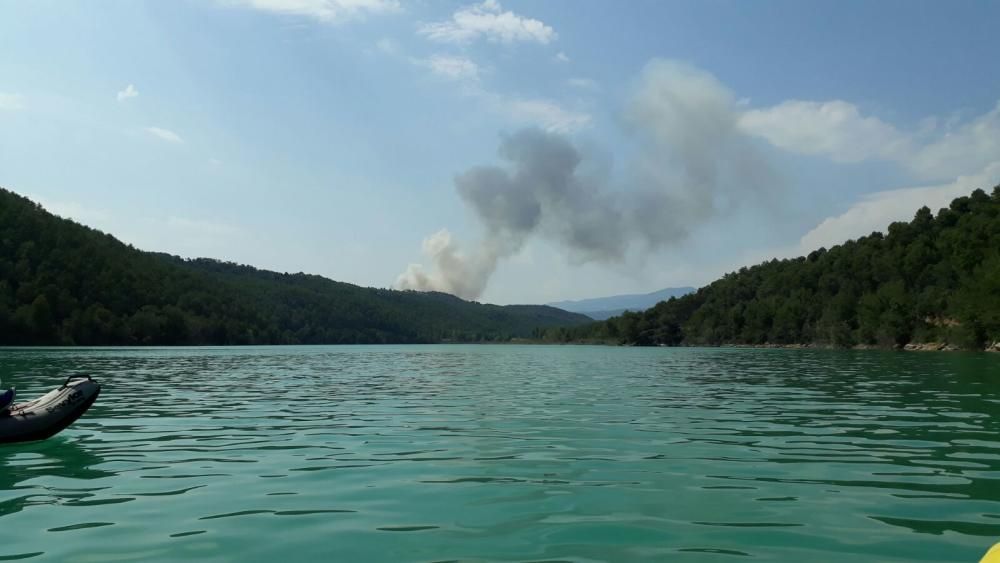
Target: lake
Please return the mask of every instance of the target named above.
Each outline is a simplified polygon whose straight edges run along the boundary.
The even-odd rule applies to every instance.
[[[56,386],[71,372],[91,372],[105,387],[91,411],[62,434],[45,442],[0,446],[0,559],[82,562],[173,560],[226,561],[556,561],[976,561],[1000,536],[1000,355],[858,351],[444,345],[424,346],[101,349],[0,349],[0,378],[27,399]]]

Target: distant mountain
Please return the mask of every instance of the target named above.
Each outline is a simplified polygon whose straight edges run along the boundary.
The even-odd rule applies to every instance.
[[[571,300],[548,303],[547,305],[572,312],[584,314],[596,320],[603,320],[620,314],[626,311],[641,311],[652,307],[661,301],[667,300],[673,297],[680,297],[696,291],[693,287],[675,287],[644,294],[628,294],[579,300]]]
[[[618,316],[630,310],[631,309],[612,309],[614,310],[600,311],[589,311],[580,314],[583,314],[594,320],[605,320],[612,317]]]
[[[590,318],[548,306],[522,305],[500,306],[465,301],[448,294],[366,288],[313,275],[278,273],[211,259],[187,259],[135,249],[106,234],[48,213],[39,204],[0,188],[0,345],[98,345],[418,343],[499,341],[536,336],[545,327],[581,325]]]

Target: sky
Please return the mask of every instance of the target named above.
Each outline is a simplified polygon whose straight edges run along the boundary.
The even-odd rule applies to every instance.
[[[192,257],[211,257],[283,272],[307,272],[364,286],[443,290],[487,303],[535,303],[701,285],[739,267],[829,247],[911,217],[922,204],[936,210],[959,196],[1000,184],[1000,45],[994,35],[1000,4],[989,1],[611,1],[581,0],[450,2],[367,0],[0,1],[0,186],[34,199],[50,211],[104,231],[138,248]]]

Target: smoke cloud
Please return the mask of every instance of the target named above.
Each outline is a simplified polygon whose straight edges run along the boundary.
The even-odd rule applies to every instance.
[[[625,126],[638,145],[616,186],[603,176],[587,172],[594,168],[565,135],[526,128],[503,138],[498,150],[503,166],[475,166],[455,177],[456,192],[482,224],[485,233],[470,255],[461,252],[449,233],[443,230],[424,240],[423,251],[432,260],[431,272],[413,264],[397,279],[396,288],[445,291],[469,300],[480,297],[500,260],[517,254],[531,237],[543,237],[564,247],[575,262],[621,262],[632,247],[645,252],[685,240],[697,226],[759,195],[772,180],[769,167],[738,127],[739,109],[731,92],[713,76],[696,68],[676,62],[654,61],[645,68],[623,114]]]
[[[477,252],[470,256],[463,254],[449,232],[444,228],[423,240],[423,253],[431,259],[435,268],[428,274],[420,264],[411,264],[397,279],[395,286],[400,289],[412,289],[422,291],[440,291],[452,294],[465,299],[476,299],[482,294],[501,257],[512,255],[515,251],[501,253],[492,247],[489,238],[481,242]]]

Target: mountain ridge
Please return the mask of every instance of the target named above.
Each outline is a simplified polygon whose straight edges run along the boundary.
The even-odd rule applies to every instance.
[[[574,325],[589,322],[588,317],[545,306],[525,305],[502,306],[465,301],[447,294],[360,287],[315,275],[279,273],[209,258],[186,259],[163,253],[140,251],[110,235],[49,213],[33,201],[0,187],[0,345],[191,345],[482,342],[534,337],[545,327]]]
[[[639,311],[644,310],[672,297],[678,297],[694,292],[697,288],[684,286],[686,287],[670,287],[648,293],[624,294],[602,297],[559,301],[546,303],[546,305],[559,308],[567,311],[584,314],[596,320],[601,320],[618,315],[626,311]]]

